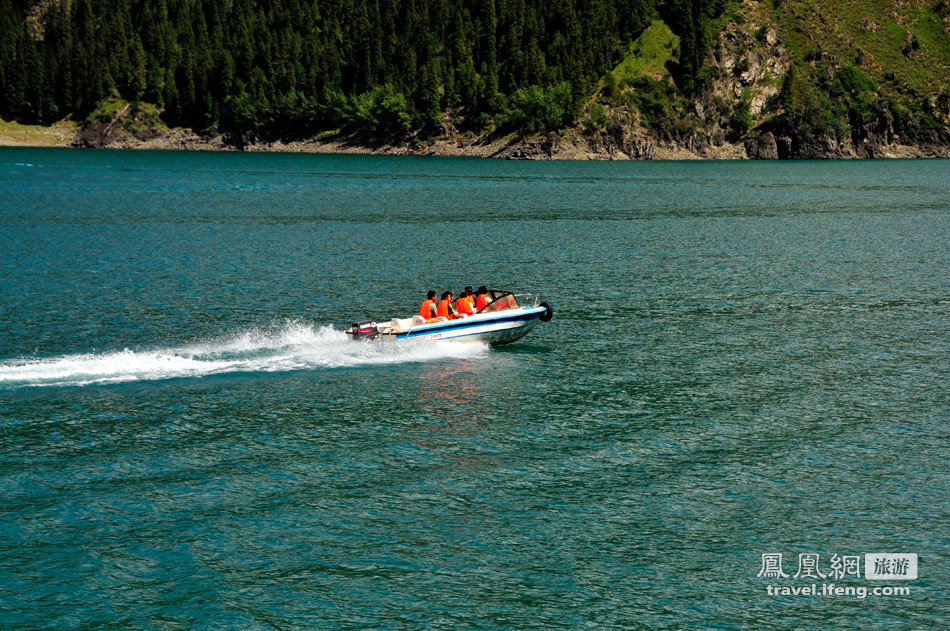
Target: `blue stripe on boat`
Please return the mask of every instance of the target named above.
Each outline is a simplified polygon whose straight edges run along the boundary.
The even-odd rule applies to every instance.
[[[457,323],[451,324],[447,324],[421,330],[411,330],[405,333],[400,333],[396,334],[396,339],[405,339],[413,337],[428,335],[433,333],[459,330],[474,327],[490,325],[507,322],[527,321],[533,319],[539,318],[545,311],[545,307],[533,307],[531,311],[527,311],[515,316],[507,316],[474,322],[454,321]],[[476,335],[481,333],[467,334],[470,335]]]

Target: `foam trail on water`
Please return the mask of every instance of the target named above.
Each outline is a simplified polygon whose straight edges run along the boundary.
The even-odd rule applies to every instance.
[[[304,322],[288,322],[278,327],[248,329],[187,346],[149,350],[125,350],[113,352],[66,355],[41,359],[15,359],[0,362],[0,387],[47,386],[72,386],[211,375],[238,372],[268,372],[431,361],[446,358],[469,358],[483,353],[488,349],[486,344],[443,341],[416,341],[355,343],[341,331],[330,326],[315,327]]]

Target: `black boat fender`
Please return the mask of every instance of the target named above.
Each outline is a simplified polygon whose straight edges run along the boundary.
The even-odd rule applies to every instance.
[[[540,317],[541,322],[549,322],[553,317],[553,308],[547,301],[539,303],[541,304],[539,305],[545,307],[545,311]]]

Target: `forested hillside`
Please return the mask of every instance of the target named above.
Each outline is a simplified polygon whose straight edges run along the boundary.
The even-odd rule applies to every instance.
[[[482,126],[499,116],[518,126],[518,115],[532,117],[532,108],[554,108],[543,115],[552,122],[568,123],[599,77],[615,63],[624,47],[644,29],[655,9],[654,0],[279,0],[259,2],[247,0],[0,0],[0,114],[26,122],[52,122],[68,114],[85,116],[115,90],[127,101],[145,101],[163,108],[163,120],[170,125],[256,129],[269,134],[299,134],[341,127],[372,133],[436,132],[442,111],[463,110],[470,124]]]
[[[85,124],[88,144],[108,144],[109,135],[124,130],[144,138],[178,126],[223,138],[232,145],[307,138],[319,134],[400,142],[447,138],[505,138],[505,144],[522,143],[521,155],[556,154],[566,144],[593,157],[657,157],[657,147],[688,150],[700,157],[815,157],[887,155],[882,148],[896,143],[950,146],[950,4],[923,0],[848,0],[839,4],[806,0],[187,0],[0,0],[0,116],[7,121],[48,124],[68,117]]]

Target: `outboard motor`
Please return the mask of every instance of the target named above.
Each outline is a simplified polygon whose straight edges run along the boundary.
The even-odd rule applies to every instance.
[[[375,321],[364,321],[353,323],[350,330],[346,332],[352,335],[354,340],[366,340],[373,339],[379,336],[377,324]]]

